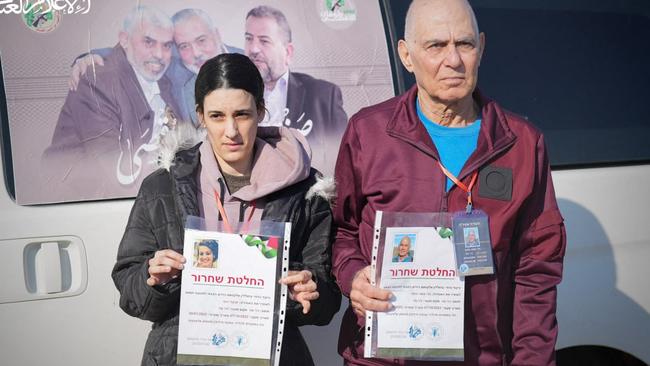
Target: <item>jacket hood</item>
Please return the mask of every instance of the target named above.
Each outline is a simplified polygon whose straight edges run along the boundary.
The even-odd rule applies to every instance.
[[[250,180],[251,184],[239,190],[232,196],[245,201],[252,201],[292,185],[309,177],[311,162],[311,150],[305,138],[299,131],[283,127],[258,127],[253,164]],[[214,172],[215,180],[221,176],[204,128],[197,129],[191,123],[182,123],[161,138],[158,162],[159,167],[169,171],[175,160],[177,151],[189,149],[199,143],[204,142],[200,148],[202,166]],[[317,187],[310,194],[331,198],[333,187],[325,182],[321,182],[322,187]],[[208,165],[212,165],[213,169],[209,169]]]
[[[311,165],[311,150],[304,136],[298,130],[281,127],[258,127],[253,164],[250,181],[251,184],[240,189],[233,196],[246,201],[251,201],[265,196],[292,185],[309,177]]]

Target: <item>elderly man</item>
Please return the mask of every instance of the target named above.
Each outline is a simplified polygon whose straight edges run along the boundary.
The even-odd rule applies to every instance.
[[[224,44],[218,30],[207,13],[199,9],[184,9],[174,14],[172,18],[174,25],[174,40],[183,66],[173,62],[168,74],[173,83],[173,91],[179,102],[181,117],[186,120],[191,120],[197,127],[199,124],[194,96],[194,87],[197,75],[204,62],[222,53],[243,53],[243,50]]]
[[[203,63],[209,59],[223,53],[243,53],[243,50],[223,43],[219,31],[208,14],[203,10],[191,8],[186,8],[175,13],[172,17],[174,28],[174,40],[178,55],[172,55],[172,61],[166,75],[172,83],[172,93],[179,107],[179,116],[182,120],[194,122],[195,127],[199,125],[194,97],[194,86],[198,72]],[[94,63],[103,65],[103,59],[111,50],[105,48],[93,50],[91,54],[76,61],[72,71],[71,89],[75,89],[81,75],[85,74],[88,67]]]
[[[480,242],[477,239],[477,238],[476,234],[474,230],[470,230],[467,234],[467,236],[465,239],[465,245],[468,246],[472,247],[476,246],[480,246]]]
[[[262,125],[283,125],[300,130],[306,137],[318,155],[327,152],[330,143],[337,144],[347,124],[347,116],[343,109],[342,96],[339,87],[327,81],[316,79],[306,74],[289,71],[294,51],[290,27],[285,16],[280,10],[267,6],[259,6],[247,12],[245,29],[245,53],[256,64],[265,82],[265,101],[268,112]],[[320,163],[322,156],[315,156],[315,161]]]
[[[105,59],[105,66],[96,70],[92,77],[81,79],[77,91],[70,91],[62,108],[53,136],[51,145],[44,153],[44,169],[49,173],[47,178],[76,199],[85,198],[116,197],[134,194],[143,178],[154,169],[153,155],[158,137],[175,124],[172,112],[179,110],[172,98],[170,82],[164,75],[171,61],[173,28],[170,17],[153,8],[138,6],[124,20],[119,36],[119,42]]]
[[[402,212],[452,212],[465,211],[470,190],[473,206],[488,214],[495,270],[493,275],[467,276],[465,282],[464,365],[555,365],[554,346],[557,338],[556,305],[556,287],[561,280],[566,238],[562,219],[556,203],[543,135],[524,119],[505,110],[476,90],[478,70],[485,43],[470,5],[464,0],[414,0],[407,13],[404,40],[399,40],[398,49],[403,66],[416,77],[416,85],[404,94],[363,110],[352,117],[342,141],[336,168],[338,194],[334,213],[338,229],[333,250],[333,271],[342,290],[352,301],[342,323],[338,348],[348,365],[414,365],[419,363],[400,360],[363,359],[364,315],[366,311],[387,311],[390,307],[391,292],[369,285],[375,210]]]
[[[413,258],[410,254],[411,244],[411,240],[409,236],[404,236],[400,241],[397,250],[397,254],[392,258],[392,262],[413,262]]]

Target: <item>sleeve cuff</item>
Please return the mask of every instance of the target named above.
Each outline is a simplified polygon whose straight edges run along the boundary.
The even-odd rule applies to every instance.
[[[351,289],[352,281],[354,277],[358,271],[364,268],[369,265],[365,261],[358,259],[350,259],[338,272],[339,276],[337,279],[337,283],[338,283],[342,293],[349,298]]]

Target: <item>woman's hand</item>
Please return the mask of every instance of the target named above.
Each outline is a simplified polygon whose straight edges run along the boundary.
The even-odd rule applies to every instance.
[[[182,255],[175,251],[170,249],[166,249],[164,250],[156,251],[154,257],[149,260],[149,265],[148,272],[150,277],[147,280],[147,285],[152,286],[164,284],[177,277],[182,269],[184,268],[185,259]]]
[[[313,281],[311,272],[307,270],[303,270],[299,271],[289,271],[287,277],[280,279],[279,283],[289,286],[289,294],[291,299],[300,303],[303,307],[303,314],[306,314],[310,311],[311,301],[318,299],[319,295],[318,291],[316,291],[317,287],[316,283]]]

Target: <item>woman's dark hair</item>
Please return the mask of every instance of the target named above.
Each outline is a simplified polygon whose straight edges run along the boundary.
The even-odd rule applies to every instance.
[[[203,64],[199,71],[195,85],[195,98],[198,113],[203,113],[203,103],[206,95],[215,90],[224,88],[235,89],[241,89],[250,93],[253,97],[258,110],[264,110],[264,82],[255,64],[245,55],[233,53],[225,53],[210,59]]]

